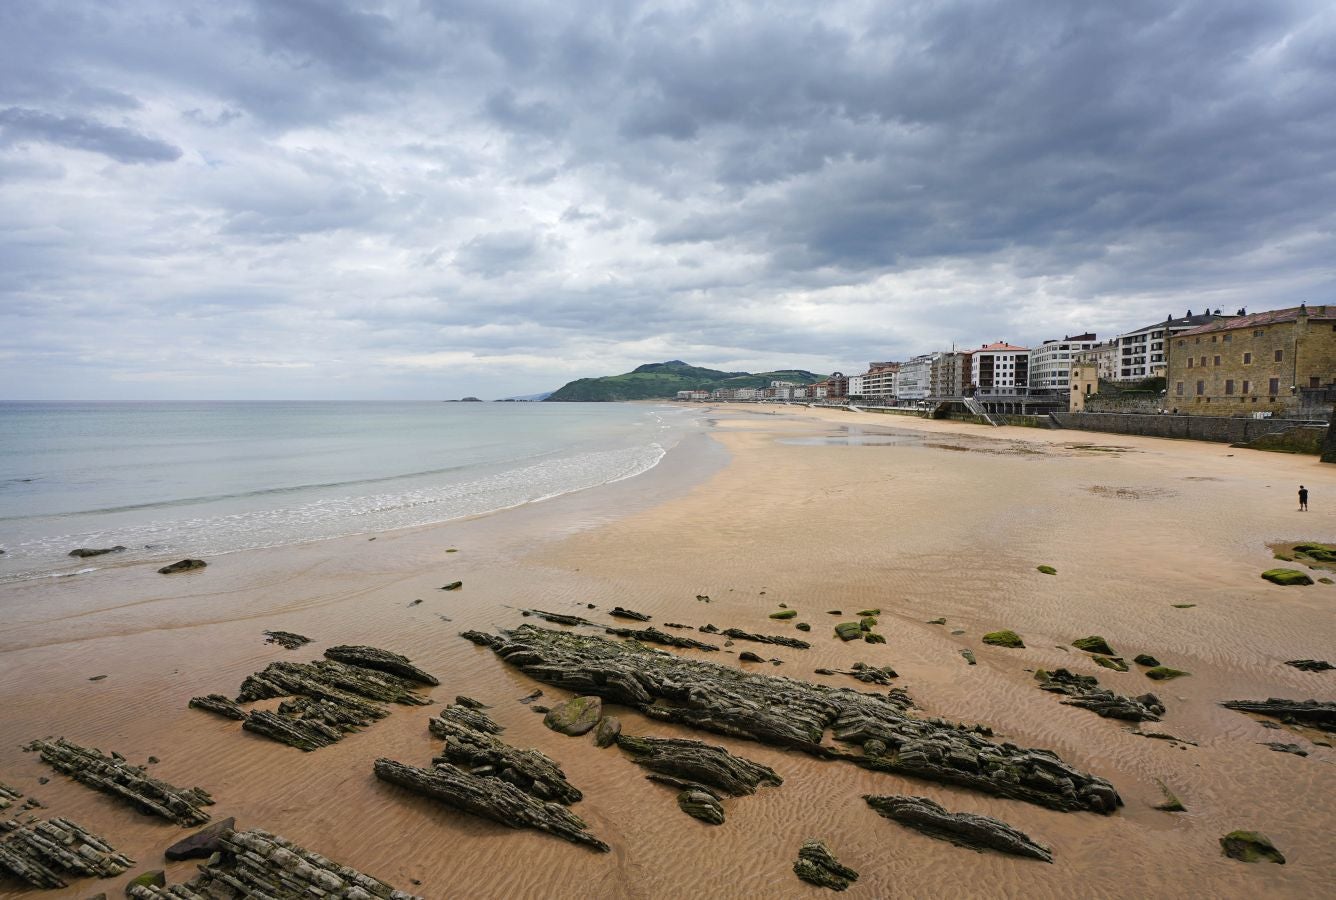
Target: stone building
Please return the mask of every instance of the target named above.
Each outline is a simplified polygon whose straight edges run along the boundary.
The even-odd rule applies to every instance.
[[[1301,306],[1228,318],[1179,333],[1172,338],[1168,362],[1168,406],[1192,415],[1298,414],[1318,405],[1336,389],[1336,305]]]

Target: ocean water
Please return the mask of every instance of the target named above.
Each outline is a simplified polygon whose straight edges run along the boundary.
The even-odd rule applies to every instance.
[[[639,475],[653,467],[682,435],[701,421],[701,411],[668,404],[416,403],[273,403],[55,404],[0,404],[0,563],[0,581],[90,573],[103,566],[135,559],[200,556],[428,524],[507,508]],[[69,557],[70,549],[126,546],[126,552],[83,559]]]

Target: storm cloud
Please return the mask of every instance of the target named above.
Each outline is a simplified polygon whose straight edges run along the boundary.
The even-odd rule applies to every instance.
[[[672,357],[726,369],[858,370],[865,362],[999,339],[1025,344],[1091,329],[1107,335],[1192,309],[1333,302],[1336,219],[1336,13],[1324,2],[1200,0],[1087,4],[1032,0],[876,4],[840,2],[502,4],[473,0],[291,0],[220,4],[191,0],[141,0],[132,4],[31,2],[0,8],[0,399],[508,396]]]

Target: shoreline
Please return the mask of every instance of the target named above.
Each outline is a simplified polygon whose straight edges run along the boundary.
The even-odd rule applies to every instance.
[[[8,711],[0,751],[0,780],[28,789],[49,807],[103,835],[149,870],[181,831],[120,809],[18,751],[17,745],[52,733],[140,761],[155,754],[154,775],[215,794],[214,816],[273,831],[340,862],[428,897],[513,895],[519,897],[817,896],[789,871],[801,840],[817,837],[863,875],[847,896],[1090,893],[1310,896],[1335,886],[1329,798],[1336,797],[1332,750],[1215,705],[1228,697],[1336,698],[1336,680],[1283,666],[1284,658],[1332,656],[1334,586],[1279,588],[1260,581],[1272,540],[1335,540],[1336,478],[1310,459],[1157,439],[998,428],[802,408],[752,415],[723,404],[708,411],[712,423],[642,476],[468,520],[236,554],[196,575],[112,572],[90,609],[82,578],[5,585],[0,700]],[[1001,740],[1052,749],[1075,766],[1112,779],[1127,805],[1113,817],[1057,812],[926,781],[870,772],[658,722],[615,707],[629,732],[700,739],[775,768],[786,784],[728,804],[728,823],[714,829],[688,818],[617,751],[549,732],[518,698],[541,686],[552,699],[564,698],[457,636],[462,630],[518,626],[522,606],[598,617],[618,604],[670,621],[792,635],[792,626],[767,617],[782,602],[812,624],[810,651],[739,645],[784,660],[763,673],[873,691],[845,677],[813,675],[814,668],[890,663],[923,714],[991,725]],[[374,781],[369,761],[380,755],[423,766],[440,744],[426,733],[425,717],[460,693],[488,702],[509,743],[548,753],[587,797],[573,808],[614,851],[602,857],[544,835],[484,823]],[[335,643],[365,643],[403,653],[442,679],[429,707],[403,709],[332,746],[304,755],[185,706],[190,695],[230,691],[273,659],[310,660]],[[862,793],[927,795],[949,808],[997,816],[1054,847],[1054,866],[968,852],[903,830],[866,809]],[[1093,675],[1122,695],[1154,690],[1170,709],[1160,727],[1197,745],[1148,740],[1037,689],[1029,669],[1060,666]],[[1128,656],[1144,650],[1193,674],[1165,684],[1096,668],[1069,641],[1095,632]],[[1287,866],[1248,866],[1220,857],[1216,839],[1234,827],[1264,830],[1288,856]],[[829,610],[881,607],[886,647],[833,640]],[[1025,636],[1024,651],[981,645],[979,634],[1006,626]],[[264,629],[296,630],[315,642],[292,652],[263,642]],[[122,882],[82,880],[68,892],[13,891],[2,896],[86,896]],[[1296,475],[1312,488],[1315,512],[1302,519],[1288,507]],[[1188,804],[1188,814],[1159,813],[1158,777]],[[1311,754],[1302,759],[1256,745],[1263,740],[1300,741]],[[897,440],[850,445],[850,428]],[[169,865],[172,881],[187,878],[193,864]],[[701,658],[733,666],[737,657],[718,652]],[[972,647],[979,665],[966,666],[959,649]]]

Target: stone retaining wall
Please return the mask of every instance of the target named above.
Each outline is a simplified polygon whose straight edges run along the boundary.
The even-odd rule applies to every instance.
[[[1233,444],[1245,444],[1267,435],[1276,435],[1293,431],[1291,446],[1306,448],[1311,442],[1316,449],[1325,434],[1326,426],[1298,424],[1290,420],[1176,415],[1111,414],[1105,413],[1057,413],[1053,415],[1064,428],[1091,431],[1219,442]],[[1296,452],[1318,452],[1314,449],[1303,449]]]

